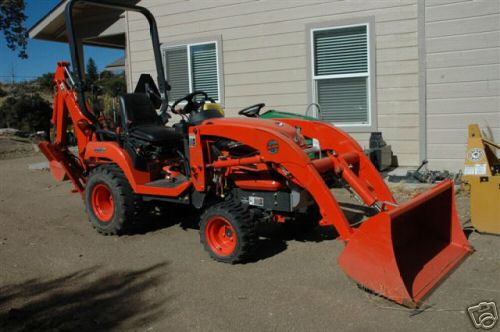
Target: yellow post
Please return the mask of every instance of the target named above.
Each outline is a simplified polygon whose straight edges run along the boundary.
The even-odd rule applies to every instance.
[[[466,187],[470,188],[471,202],[471,221],[473,226],[480,232],[500,234],[500,162],[496,155],[495,150],[500,148],[499,145],[482,137],[480,129],[476,123],[469,125],[469,134],[463,175],[462,180]]]

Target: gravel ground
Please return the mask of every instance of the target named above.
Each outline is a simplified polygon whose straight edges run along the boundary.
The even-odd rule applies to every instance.
[[[38,147],[29,140],[21,138],[5,136],[0,136],[0,160],[10,159],[17,158],[25,157],[30,155],[34,155],[38,152]]]
[[[70,184],[54,182],[48,171],[28,170],[29,164],[43,161],[43,156],[39,156],[0,161],[0,331],[37,330],[65,331],[69,330],[184,331],[189,330],[290,331],[359,330],[461,331],[474,330],[465,308],[480,301],[493,300],[500,304],[500,237],[470,233],[469,240],[477,250],[426,299],[426,311],[410,310],[359,289],[341,270],[335,261],[344,246],[327,231],[319,229],[300,237],[285,234],[260,241],[259,257],[248,264],[226,265],[212,261],[201,247],[196,226],[197,214],[188,209],[169,209],[165,218],[151,221],[142,232],[129,236],[107,237],[97,234],[89,224],[79,195],[70,193]],[[457,194],[457,204],[463,223],[468,221],[468,197],[464,194]],[[399,188],[394,190],[398,197],[408,197],[408,190]],[[345,209],[350,218],[356,218],[357,211]],[[350,202],[347,195],[338,196],[342,202]]]

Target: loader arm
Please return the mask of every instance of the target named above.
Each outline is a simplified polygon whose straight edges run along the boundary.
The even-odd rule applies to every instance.
[[[318,121],[314,121],[286,118],[287,119],[278,119],[295,127],[300,127],[305,137],[318,139],[322,150],[331,150],[335,151],[337,155],[350,154],[354,153],[359,161],[356,172],[345,180],[351,185],[351,187],[361,188],[376,201],[396,203],[395,199],[381,176],[355,140],[343,131],[333,125]],[[373,205],[365,200],[368,206]],[[360,195],[362,199],[364,195]],[[342,164],[342,161],[337,162]]]
[[[204,190],[204,175],[206,167],[221,167],[245,163],[264,163],[270,165],[277,171],[309,192],[319,207],[323,219],[321,225],[333,225],[339,234],[339,239],[346,243],[346,247],[338,259],[339,264],[348,276],[363,286],[396,302],[409,307],[418,307],[425,296],[463,260],[472,250],[460,226],[454,200],[453,182],[447,180],[426,192],[398,206],[388,188],[369,161],[363,154],[358,144],[346,134],[332,126],[318,122],[284,119],[270,121],[249,119],[241,120],[218,119],[205,122],[200,126],[190,129],[190,142],[190,152],[195,189]],[[328,169],[344,179],[368,205],[379,208],[379,213],[367,219],[356,229],[352,228],[320,173]],[[203,155],[204,137],[225,137],[245,144],[260,152],[255,156],[246,158],[222,160],[208,164]],[[322,148],[327,154],[326,158],[311,160],[306,151],[289,134],[295,129],[308,137],[320,139]]]
[[[198,190],[203,191],[205,187],[203,174],[207,165],[203,157],[203,138],[209,136],[216,136],[238,141],[251,147],[260,152],[261,162],[273,164],[276,169],[310,193],[320,208],[323,219],[323,224],[334,226],[342,239],[346,240],[352,235],[353,231],[334,197],[311,161],[303,150],[291,139],[268,127],[262,126],[262,120],[245,119],[245,121],[228,121],[228,118],[218,120],[212,120],[201,126],[190,128],[190,136],[196,136],[196,144],[190,146],[191,166],[194,185]],[[270,141],[279,148],[276,154],[269,148]]]

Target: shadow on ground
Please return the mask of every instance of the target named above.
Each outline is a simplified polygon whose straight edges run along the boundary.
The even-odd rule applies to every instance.
[[[165,204],[151,209],[150,211],[143,213],[143,214],[138,221],[136,227],[133,227],[128,235],[135,235],[151,233],[166,228],[178,225],[184,230],[193,229],[199,229],[199,224],[200,212],[190,206],[178,204]]]
[[[130,271],[115,271],[104,274],[99,267],[90,268],[58,278],[47,280],[35,279],[16,284],[8,285],[0,287],[0,331],[27,331],[38,330],[63,331],[84,330],[89,331],[119,329],[126,322],[127,327],[136,327],[143,326],[169,314],[168,305],[171,295],[166,295],[144,298],[145,292],[154,292],[155,288],[167,281],[167,264],[158,264],[145,269]]]
[[[334,240],[339,236],[334,227],[302,227],[302,225],[288,225],[273,223],[269,224],[259,225],[258,232],[260,237],[258,246],[255,257],[249,262],[254,262],[271,257],[280,253],[287,249],[287,242],[291,241],[310,242],[318,242]],[[184,230],[199,230],[199,220],[201,212],[189,206],[169,204],[162,206],[160,210],[145,215],[139,223],[137,228],[129,235],[140,234],[144,234],[157,231],[161,229],[177,225]],[[353,227],[357,227],[362,221],[367,216],[373,215],[373,209],[350,203],[339,203],[340,206],[346,218]]]

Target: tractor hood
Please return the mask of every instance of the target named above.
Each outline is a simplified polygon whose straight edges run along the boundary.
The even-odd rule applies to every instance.
[[[215,119],[210,119],[203,122],[202,125],[226,125],[236,127],[255,128],[259,128],[266,129],[281,133],[283,135],[293,140],[300,145],[305,144],[305,140],[296,127],[294,127],[286,123],[276,120],[271,120],[252,118],[217,118]]]

